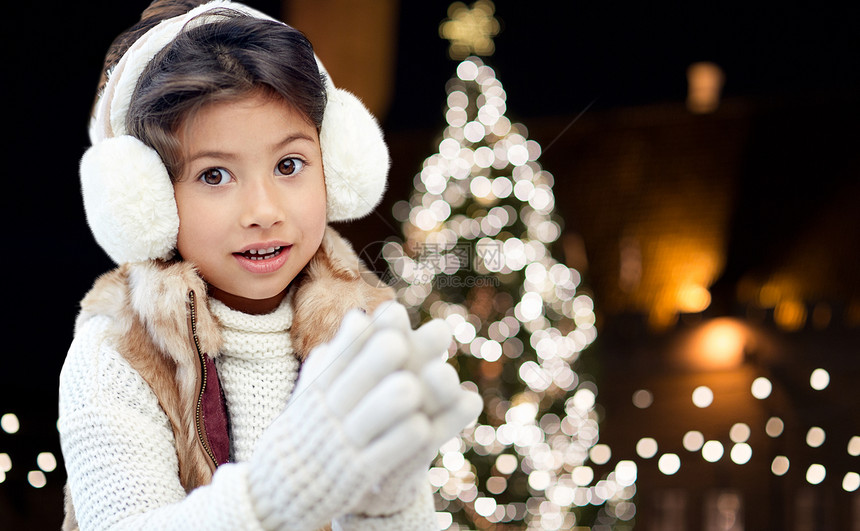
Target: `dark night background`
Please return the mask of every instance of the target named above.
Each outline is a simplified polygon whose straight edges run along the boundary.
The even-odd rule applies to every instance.
[[[543,146],[570,132],[564,128],[591,103],[585,116],[622,116],[625,110],[683,104],[686,93],[685,70],[692,62],[715,61],[726,74],[723,99],[757,106],[769,119],[757,125],[756,147],[739,182],[722,283],[731,286],[747,271],[769,265],[798,231],[840,198],[850,211],[840,245],[849,261],[838,268],[855,294],[859,270],[856,209],[860,198],[844,201],[846,193],[857,193],[860,66],[857,10],[827,3],[755,2],[684,3],[534,2],[498,0],[495,11],[502,24],[494,55],[488,59],[506,89],[509,118],[526,124]],[[0,361],[0,414],[14,412],[22,425],[17,435],[0,432],[0,453],[9,453],[14,465],[0,488],[0,527],[57,528],[61,515],[62,464],[48,475],[48,485],[37,492],[26,483],[26,471],[37,453],[50,450],[60,457],[55,427],[58,373],[71,336],[78,301],[97,275],[112,267],[85,227],[76,165],[87,146],[86,123],[104,53],[115,34],[134,23],[147,1],[48,2],[5,7],[2,17],[2,91],[5,117],[3,209],[9,254],[5,260],[5,331],[10,340]],[[403,1],[399,11],[394,91],[383,125],[391,141],[394,158],[390,188],[380,212],[389,218],[390,204],[407,197],[412,177],[431,152],[444,125],[445,84],[457,64],[446,56],[447,43],[438,37],[438,23],[446,18],[447,2]],[[576,166],[561,141],[543,154],[542,165],[556,175],[557,205],[565,216],[566,193],[575,193],[577,175],[559,170]],[[375,218],[343,228],[358,246],[397,232],[395,222]],[[578,232],[587,213],[570,208],[565,230]],[[247,2],[277,17],[280,1]]]

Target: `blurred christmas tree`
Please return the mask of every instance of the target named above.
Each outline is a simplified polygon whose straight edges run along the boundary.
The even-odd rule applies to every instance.
[[[561,221],[554,213],[553,176],[539,166],[540,144],[527,138],[527,129],[507,119],[505,93],[493,70],[476,56],[493,53],[492,37],[499,29],[491,2],[479,1],[470,7],[455,2],[439,32],[451,41],[451,58],[462,59],[447,87],[446,126],[437,152],[427,158],[415,180],[412,198],[394,205],[394,216],[403,223],[404,243],[389,241],[381,251],[390,268],[387,280],[398,289],[398,298],[411,308],[416,323],[436,317],[448,320],[457,340],[448,355],[465,383],[479,388],[486,407],[477,424],[443,447],[431,471],[441,521],[451,529],[570,529],[578,526],[611,529],[631,529],[636,468],[630,460],[610,465],[610,448],[598,443],[597,386],[575,371],[580,354],[596,337],[592,297],[580,290],[580,273],[553,258],[553,246],[562,233]],[[596,466],[603,466],[608,473],[600,479]]]

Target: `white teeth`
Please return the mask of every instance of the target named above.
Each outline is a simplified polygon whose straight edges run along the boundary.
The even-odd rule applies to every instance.
[[[268,257],[273,254],[277,251],[281,249],[281,247],[271,247],[266,249],[251,249],[247,251],[247,254],[251,256],[248,257],[253,260],[262,260]]]
[[[267,249],[254,249],[248,250],[249,254],[270,254],[274,253],[277,248],[273,247],[271,247]]]

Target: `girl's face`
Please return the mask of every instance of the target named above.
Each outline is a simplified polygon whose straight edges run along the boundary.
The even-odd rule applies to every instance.
[[[280,98],[263,93],[255,93],[244,98],[206,105],[183,123],[178,131],[183,157],[182,174],[177,177],[174,187],[180,222],[177,245],[180,256],[196,265],[212,296],[234,309],[248,313],[265,313],[276,308],[286,294],[286,289],[318,249],[326,227],[326,194],[320,145],[316,128],[299,112]]]

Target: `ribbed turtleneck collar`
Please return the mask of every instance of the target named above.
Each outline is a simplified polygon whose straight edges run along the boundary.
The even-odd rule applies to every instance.
[[[293,351],[288,331],[292,323],[293,312],[291,302],[292,297],[288,295],[276,309],[270,313],[261,315],[252,315],[233,310],[214,298],[209,301],[210,310],[221,325],[223,342],[221,355],[250,359],[258,359],[290,355]]]

